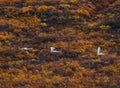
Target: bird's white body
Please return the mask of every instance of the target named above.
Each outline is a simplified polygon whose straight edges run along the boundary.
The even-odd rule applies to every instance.
[[[99,47],[98,46],[97,55],[105,55],[101,52],[101,48]]]
[[[62,52],[60,51],[55,50],[55,48],[54,47],[50,47],[50,51],[51,53],[58,52]]]
[[[21,50],[32,50],[34,48],[30,48],[24,47],[25,48],[21,48]]]

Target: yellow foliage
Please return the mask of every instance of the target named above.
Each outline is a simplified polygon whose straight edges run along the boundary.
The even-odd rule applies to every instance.
[[[52,6],[48,6],[45,5],[37,7],[37,11],[40,12],[44,12],[55,11],[56,9],[56,8]]]
[[[70,2],[75,3],[79,2],[77,1],[79,0],[70,0]]]
[[[109,77],[105,76],[103,79],[103,80],[105,83],[109,82],[110,78],[109,80]]]
[[[119,70],[117,69],[113,66],[106,66],[108,67],[104,67],[99,71],[102,71],[106,73],[117,73],[115,74],[119,73]]]
[[[25,0],[25,3],[32,3],[38,1],[36,0]]]
[[[68,47],[68,43],[67,42],[59,41],[61,42],[57,42],[55,45],[55,46],[59,46],[60,48],[65,49]]]
[[[23,71],[27,71],[27,69],[24,65],[23,67]]]
[[[103,30],[107,30],[111,28],[109,25],[101,25],[99,28]]]
[[[11,1],[7,0],[0,0],[0,3],[12,2],[20,2],[22,0],[9,0]]]
[[[94,27],[97,23],[89,23],[88,26],[90,28]]]
[[[70,8],[70,5],[68,4],[60,4],[60,6],[66,8]]]
[[[67,0],[60,0],[61,3],[63,3],[67,2]]]
[[[79,67],[79,63],[76,61],[71,61],[73,62],[68,62],[66,63],[68,67],[73,67],[78,68]]]
[[[8,23],[6,19],[0,18],[0,25],[6,25]]]
[[[81,8],[77,10],[76,9],[76,13],[88,16],[89,18],[90,16],[90,15],[89,11],[83,8],[82,10]]]
[[[16,82],[25,80],[26,78],[25,74],[22,74],[18,75],[18,76],[13,78],[13,82],[14,80]]]
[[[33,58],[35,57],[34,53],[33,53],[26,51],[25,54],[26,52],[26,57]]]
[[[10,39],[14,37],[12,33],[9,33],[9,34],[6,32],[1,32],[0,34],[0,38],[1,40],[5,40]]]
[[[32,75],[31,74],[30,79],[35,80],[42,78],[41,77],[41,75],[39,74],[35,74],[37,75]]]
[[[40,26],[42,26],[46,27],[47,25],[45,22],[40,24],[42,25]]]
[[[58,75],[59,76],[55,75],[57,76],[52,76],[54,77],[50,80],[53,82],[58,83],[62,81],[63,79],[63,77],[62,77]]]
[[[36,17],[38,16],[31,16],[33,17],[29,17],[21,19],[22,22],[29,27],[33,27],[40,24],[41,22],[42,21],[38,18]]]
[[[17,28],[26,28],[25,22],[24,24],[22,21],[21,21],[17,19],[9,19],[8,22],[12,27]]]
[[[32,10],[32,7],[30,6],[26,7],[23,7],[21,10],[21,12],[26,13],[24,12],[28,12]]]
[[[9,79],[10,76],[9,73],[0,73],[0,78],[2,78],[2,77],[6,79],[7,77]]]

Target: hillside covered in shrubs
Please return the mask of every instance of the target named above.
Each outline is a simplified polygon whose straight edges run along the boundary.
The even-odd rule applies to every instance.
[[[0,0],[0,88],[120,88],[120,0]],[[97,48],[101,46],[101,52],[106,55],[97,56]],[[54,47],[61,52],[55,53],[50,52],[50,47]],[[30,50],[23,50],[24,47],[31,48]]]

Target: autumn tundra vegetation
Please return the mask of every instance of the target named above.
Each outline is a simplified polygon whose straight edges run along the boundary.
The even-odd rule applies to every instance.
[[[120,88],[120,0],[0,0],[0,88]],[[98,46],[101,50],[99,51],[106,55],[97,55],[97,50]],[[54,48],[61,52],[50,52],[50,47]]]

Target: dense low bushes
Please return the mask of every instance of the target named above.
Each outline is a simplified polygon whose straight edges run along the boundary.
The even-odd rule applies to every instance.
[[[39,88],[120,88],[120,56],[120,38],[119,40],[120,34],[120,23],[119,19],[120,17],[120,13],[119,9],[120,1],[118,0],[10,0],[12,1],[6,0],[0,0],[0,88],[34,88],[32,87]],[[102,56],[97,56],[97,48],[99,45],[101,48],[101,52],[107,54]],[[61,52],[59,53],[50,53],[50,47],[54,47]],[[32,48],[31,50],[22,50],[23,47]]]

